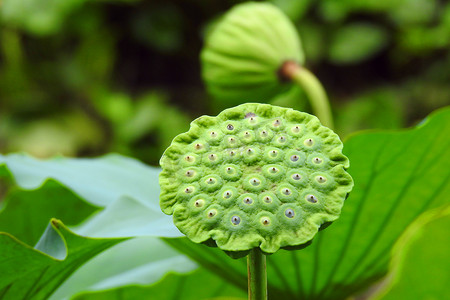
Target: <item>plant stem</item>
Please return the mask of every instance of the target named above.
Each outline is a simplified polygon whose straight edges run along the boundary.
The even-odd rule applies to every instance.
[[[287,79],[297,84],[305,91],[307,95],[314,113],[324,125],[332,129],[334,126],[329,102],[325,91],[322,85],[315,75],[305,68],[293,61],[286,61],[282,66],[280,70],[280,74],[282,78]]]
[[[266,261],[266,257],[259,248],[253,248],[250,252],[247,258],[248,274],[248,300],[267,300],[267,282]]]

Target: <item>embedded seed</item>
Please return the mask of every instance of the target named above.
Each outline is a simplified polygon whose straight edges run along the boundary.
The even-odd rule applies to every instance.
[[[246,204],[252,204],[253,201],[254,200],[249,197],[247,197],[243,199],[243,202]]]
[[[327,180],[327,178],[322,176],[316,176],[316,180],[320,183],[325,183]]]
[[[253,186],[257,186],[260,185],[261,182],[259,182],[261,181],[255,178],[251,179],[250,181]]]
[[[312,203],[315,203],[319,200],[313,195],[311,194],[306,196],[306,200]]]
[[[213,184],[217,181],[213,178],[209,178],[208,180],[207,178],[207,183],[209,184]]]
[[[318,157],[317,157],[313,159],[313,162],[317,164],[318,164],[322,163],[322,159]]]
[[[246,150],[247,154],[253,154],[254,150],[253,152],[253,149],[249,148]]]
[[[265,203],[272,203],[272,201],[271,197],[267,196],[266,195],[263,199]]]
[[[262,217],[264,218],[261,218],[261,223],[266,226],[270,224],[270,219],[266,217]]]
[[[264,131],[261,131],[261,136],[266,137],[268,136],[268,132],[266,130],[262,130]]]
[[[215,161],[217,159],[217,155],[215,154],[212,154],[208,155],[208,157],[210,161]]]
[[[233,173],[233,169],[231,167],[227,167],[226,170],[228,174],[232,174]]]
[[[234,127],[232,124],[228,124],[227,127],[227,129],[231,131],[232,129],[233,131]]]
[[[189,162],[192,162],[196,159],[192,156],[188,155],[185,157],[185,160]]]
[[[300,127],[299,126],[295,126],[291,128],[291,131],[294,133],[298,133],[300,131]]]
[[[297,155],[292,155],[290,158],[291,161],[295,162],[299,160],[299,156]]]
[[[208,211],[207,216],[210,218],[214,217],[217,213],[218,212],[214,209],[210,209],[212,210]]]
[[[285,212],[286,217],[291,218],[293,218],[295,215],[295,213],[293,209],[286,209]]]
[[[195,144],[194,148],[197,150],[199,150],[203,148],[203,145],[199,143]]]
[[[278,151],[274,150],[273,150],[269,152],[269,155],[272,157],[276,157],[278,155]]]
[[[284,195],[290,195],[291,193],[291,192],[288,188],[284,188],[286,189],[282,189],[284,190],[282,191]]]
[[[194,189],[191,185],[190,187],[185,188],[184,192],[190,194],[188,193],[192,193],[194,190]]]
[[[233,225],[239,225],[241,220],[239,216],[232,216],[231,221]]]
[[[276,127],[281,125],[281,121],[278,119],[277,119],[273,122],[273,126],[275,126]]]
[[[229,138],[228,139],[228,140],[230,144],[234,144],[236,142],[235,138],[231,137]]]
[[[225,193],[224,191],[223,197],[227,199],[231,197],[232,194],[231,191],[226,191]]]
[[[301,176],[297,173],[296,173],[292,175],[292,178],[295,180],[300,180],[301,178]]]
[[[279,170],[275,167],[273,167],[269,169],[269,172],[273,173],[277,173]]]
[[[202,207],[204,204],[204,200],[202,199],[198,199],[200,200],[196,200],[194,203],[195,207]]]
[[[186,171],[185,175],[188,177],[192,177],[194,175],[194,171],[193,170],[190,170]]]
[[[215,131],[211,131],[210,134],[211,137],[213,138],[217,137],[217,133]]]
[[[229,152],[230,156],[234,156],[236,153],[236,152],[232,150],[232,151]]]
[[[286,142],[286,138],[283,136],[282,136],[278,138],[278,140],[281,144],[282,143]]]
[[[313,139],[309,138],[310,139],[306,139],[304,142],[304,145],[310,147],[314,144],[314,143]]]

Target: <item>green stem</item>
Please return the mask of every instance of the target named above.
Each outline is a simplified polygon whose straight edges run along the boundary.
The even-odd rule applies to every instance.
[[[305,91],[307,95],[314,113],[319,119],[323,125],[333,129],[334,125],[329,102],[325,91],[322,85],[315,75],[305,68],[292,61],[288,61],[283,64],[281,72],[283,77],[288,79],[297,84]]]
[[[247,258],[248,274],[248,300],[267,300],[267,282],[266,261],[266,257],[259,248],[253,248],[250,252]]]

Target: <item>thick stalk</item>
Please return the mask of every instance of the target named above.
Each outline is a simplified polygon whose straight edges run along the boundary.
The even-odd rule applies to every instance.
[[[250,252],[247,258],[248,274],[248,300],[267,300],[267,282],[266,261],[266,257],[259,248],[253,248]]]
[[[322,124],[332,129],[334,126],[329,102],[325,91],[322,85],[315,75],[295,62],[293,61],[286,61],[283,65],[280,70],[282,77],[291,81],[299,85],[306,93],[311,105],[314,114],[318,117]]]

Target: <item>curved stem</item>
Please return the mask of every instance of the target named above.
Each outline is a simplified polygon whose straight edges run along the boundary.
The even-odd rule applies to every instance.
[[[248,300],[267,300],[267,282],[266,261],[266,257],[259,248],[253,248],[250,252],[247,258],[248,280]]]
[[[307,95],[314,113],[324,125],[332,129],[334,126],[329,102],[325,91],[322,85],[315,75],[305,68],[293,61],[287,61],[282,66],[280,70],[282,77],[291,81],[297,84],[305,91]]]

